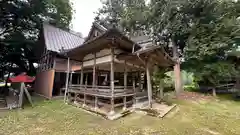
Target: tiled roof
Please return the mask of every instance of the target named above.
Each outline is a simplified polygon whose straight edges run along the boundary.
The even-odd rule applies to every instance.
[[[131,40],[138,44],[142,47],[150,45],[153,45],[153,41],[151,37],[149,36],[144,35],[140,36],[130,37]]]
[[[140,36],[130,36],[129,38],[133,41],[138,44],[142,47],[146,46],[150,44],[152,45],[153,43],[153,41],[151,37],[146,35],[142,35]],[[94,21],[93,25],[98,28],[102,31],[104,31],[104,32],[111,28],[111,26],[107,25],[108,24],[95,22]]]
[[[77,35],[72,33],[53,26],[48,24],[43,24],[43,28],[45,43],[47,50],[54,51],[59,53],[62,49],[67,50],[74,48],[83,44],[84,40],[85,39]]]
[[[43,25],[43,29],[44,35],[45,43],[47,50],[53,51],[59,53],[64,50],[65,51],[67,51],[82,45],[84,43],[85,39],[72,32],[66,31],[48,24],[44,23]],[[154,45],[153,44],[151,37],[143,35],[143,36],[130,37],[131,40],[136,43],[140,46],[142,47]],[[92,24],[104,33],[110,28],[108,28],[106,26],[96,22],[95,22]]]

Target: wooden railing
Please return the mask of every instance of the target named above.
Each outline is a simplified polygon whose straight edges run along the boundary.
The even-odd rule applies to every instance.
[[[124,86],[114,86],[114,90],[112,94],[111,87],[109,86],[99,86],[85,85],[81,85],[71,84],[73,85],[69,85],[69,92],[83,93],[91,95],[108,96],[117,96],[132,95],[134,94],[134,90],[132,86],[128,86],[127,85],[126,90]]]

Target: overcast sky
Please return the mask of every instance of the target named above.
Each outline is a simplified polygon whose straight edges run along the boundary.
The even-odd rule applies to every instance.
[[[96,12],[102,5],[100,1],[101,0],[71,0],[73,3],[73,7],[75,11],[74,15],[73,16],[72,25],[72,29],[77,32],[81,32],[85,38],[86,35],[87,36],[90,29],[95,16],[94,12]]]

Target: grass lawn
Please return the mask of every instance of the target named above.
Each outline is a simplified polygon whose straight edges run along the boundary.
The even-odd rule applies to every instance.
[[[41,101],[37,102],[34,108],[28,107],[22,110],[16,110],[9,112],[0,113],[0,135],[29,135],[27,134],[36,135],[79,135],[83,134],[96,135],[100,134],[105,135],[123,135],[127,134],[136,135],[160,135],[164,134],[171,135],[235,135],[240,135],[240,102],[236,102],[231,100],[225,100],[203,101],[196,102],[190,101],[177,101],[178,107],[171,113],[167,115],[164,119],[160,119],[149,116],[144,116],[141,114],[132,114],[115,121],[106,120],[98,116],[92,115],[78,108],[68,105],[63,104],[62,100],[56,100],[54,101]]]

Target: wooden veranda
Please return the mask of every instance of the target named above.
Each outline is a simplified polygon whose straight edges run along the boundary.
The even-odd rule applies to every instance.
[[[67,52],[66,55],[68,58],[67,71],[64,101],[68,101],[81,102],[82,106],[90,106],[97,110],[101,108],[105,108],[109,114],[114,114],[116,109],[122,108],[121,110],[131,107],[137,102],[139,94],[140,95],[148,98],[148,106],[151,107],[152,101],[152,95],[151,72],[155,64],[163,66],[168,66],[172,65],[173,61],[168,59],[167,58],[166,54],[159,51],[159,47],[150,47],[153,49],[144,49],[139,46],[116,30],[113,29],[106,32],[102,35],[84,43],[84,44]],[[80,80],[78,84],[72,84],[72,73],[80,71]],[[80,70],[74,70],[70,64],[71,59],[80,63]]]

